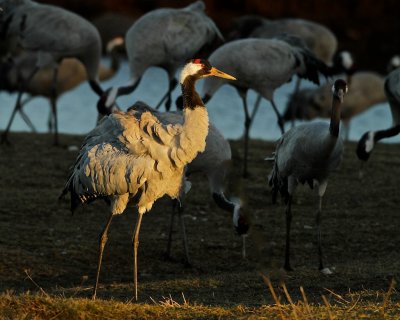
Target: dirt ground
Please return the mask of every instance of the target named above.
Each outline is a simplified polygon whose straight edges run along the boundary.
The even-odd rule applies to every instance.
[[[307,186],[299,187],[293,204],[292,247],[292,265],[295,270],[287,274],[282,271],[285,233],[284,205],[282,201],[272,206],[270,189],[265,181],[272,165],[263,160],[274,148],[274,142],[252,141],[250,151],[250,179],[240,179],[242,145],[240,141],[231,141],[235,156],[233,175],[230,184],[231,194],[240,196],[245,200],[252,225],[247,241],[247,259],[241,259],[241,238],[234,233],[230,215],[217,207],[211,199],[206,179],[200,175],[192,176],[192,189],[185,202],[185,218],[193,267],[185,268],[182,263],[183,251],[179,233],[175,232],[172,253],[174,260],[164,260],[171,205],[170,199],[161,199],[151,212],[144,216],[141,229],[139,251],[139,302],[158,301],[170,296],[177,301],[183,301],[182,293],[187,301],[197,304],[229,306],[239,304],[256,306],[274,301],[260,274],[269,275],[276,286],[283,279],[294,300],[301,298],[299,287],[303,287],[310,302],[322,303],[321,294],[329,296],[336,301],[331,292],[346,297],[362,294],[363,299],[376,299],[376,292],[386,291],[392,279],[398,279],[400,270],[400,217],[399,213],[400,201],[398,186],[400,173],[400,145],[378,144],[366,168],[363,180],[358,179],[359,164],[354,152],[356,144],[347,142],[344,161],[340,170],[331,177],[323,204],[322,228],[325,263],[336,271],[328,277],[318,272],[314,218],[317,197]],[[62,147],[52,147],[52,135],[13,133],[9,136],[13,146],[0,145],[0,292],[11,291],[16,293],[42,290],[49,294],[84,297],[90,297],[97,264],[98,237],[108,216],[107,204],[99,201],[87,206],[71,215],[68,200],[57,201],[66,180],[69,168],[74,162],[77,151],[68,151],[68,145],[80,146],[82,136],[60,136]],[[136,209],[130,208],[122,215],[114,218],[105,252],[98,298],[128,300],[133,297],[131,240],[136,217]],[[396,289],[390,298],[400,300]]]

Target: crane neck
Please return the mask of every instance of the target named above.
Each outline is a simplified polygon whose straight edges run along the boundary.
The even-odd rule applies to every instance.
[[[333,96],[332,105],[331,118],[329,130],[330,131],[330,135],[336,138],[338,138],[339,134],[340,123],[341,107],[341,102],[339,98],[334,94]]]
[[[183,108],[194,109],[198,107],[205,107],[202,100],[198,94],[195,89],[195,83],[197,79],[196,77],[192,76],[187,76],[181,84],[183,103]]]
[[[385,130],[376,131],[374,136],[374,140],[377,141],[381,140],[382,139],[392,137],[398,135],[400,132],[400,124],[397,125]]]

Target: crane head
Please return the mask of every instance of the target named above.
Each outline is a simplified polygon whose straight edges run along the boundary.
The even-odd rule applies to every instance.
[[[183,67],[181,74],[181,83],[185,83],[184,82],[188,77],[192,77],[198,79],[213,76],[227,79],[232,80],[236,80],[236,78],[228,74],[221,71],[214,67],[212,67],[208,60],[204,59],[192,59]]]
[[[332,90],[333,94],[342,102],[343,102],[344,95],[348,92],[348,87],[346,81],[345,81],[342,79],[337,79],[333,85]]]

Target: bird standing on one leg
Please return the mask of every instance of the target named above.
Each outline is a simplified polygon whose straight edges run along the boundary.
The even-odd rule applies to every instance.
[[[137,299],[137,255],[139,231],[143,214],[151,209],[155,201],[165,195],[169,196],[174,199],[178,198],[182,184],[185,166],[193,160],[197,154],[205,149],[205,142],[208,132],[208,115],[207,110],[195,89],[195,82],[203,77],[215,76],[235,80],[235,78],[212,67],[208,61],[201,59],[193,59],[183,69],[181,75],[182,94],[184,99],[183,123],[164,125],[149,112],[144,112],[137,118],[130,113],[116,112],[105,118],[99,124],[85,139],[77,159],[62,194],[71,193],[71,209],[74,210],[79,205],[101,198],[106,199],[110,204],[111,213],[108,221],[100,237],[98,265],[93,297],[96,297],[103,252],[107,239],[107,234],[113,215],[123,213],[130,199],[134,197],[138,210],[138,217],[133,238],[135,299]]]
[[[332,110],[330,124],[321,121],[317,122],[302,124],[292,128],[279,139],[277,145],[273,158],[274,163],[272,171],[269,177],[269,183],[272,187],[273,197],[273,202],[275,202],[278,190],[284,198],[286,203],[286,237],[285,260],[284,267],[287,271],[292,270],[290,263],[290,233],[292,217],[292,213],[291,209],[293,194],[299,182],[303,184],[307,182],[311,188],[316,188],[318,195],[318,204],[316,216],[318,250],[319,270],[325,274],[331,274],[331,269],[323,267],[320,224],[322,209],[322,198],[325,193],[330,173],[339,167],[342,159],[343,149],[343,142],[339,135],[340,117],[341,106],[344,96],[347,91],[347,83],[340,79],[335,81],[333,88]]]

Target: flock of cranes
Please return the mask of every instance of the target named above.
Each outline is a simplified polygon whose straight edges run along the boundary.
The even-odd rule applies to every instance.
[[[98,124],[85,138],[60,197],[70,194],[72,212],[80,205],[99,199],[105,200],[110,208],[109,218],[100,236],[98,262],[93,297],[96,298],[103,254],[113,216],[122,214],[130,201],[135,203],[138,213],[133,239],[135,296],[137,300],[137,254],[142,217],[158,199],[166,195],[175,200],[188,265],[190,260],[182,212],[184,195],[190,190],[189,175],[196,172],[203,172],[208,179],[212,196],[218,206],[231,214],[234,228],[244,239],[251,225],[240,200],[226,198],[224,186],[231,160],[230,144],[209,120],[205,105],[223,84],[232,84],[242,100],[244,112],[244,136],[243,175],[247,177],[249,132],[261,98],[269,100],[276,115],[282,135],[271,158],[272,170],[268,177],[274,203],[279,191],[286,204],[286,247],[284,268],[290,271],[290,235],[292,216],[292,199],[297,185],[306,183],[317,191],[318,199],[316,219],[318,244],[319,270],[325,274],[330,274],[331,270],[323,265],[320,225],[323,198],[330,174],[340,166],[343,152],[343,143],[340,134],[341,111],[351,110],[343,120],[347,124],[353,115],[386,98],[390,104],[394,125],[386,130],[366,132],[359,141],[356,153],[360,160],[367,161],[376,142],[400,133],[400,69],[395,69],[385,78],[366,72],[355,72],[349,54],[337,52],[338,42],[334,34],[324,26],[310,21],[298,19],[285,19],[273,21],[258,17],[250,16],[239,19],[227,42],[221,45],[204,60],[202,50],[214,41],[225,41],[215,22],[206,15],[204,2],[197,1],[181,9],[162,8],[152,11],[139,18],[126,33],[124,40],[118,39],[110,45],[110,53],[115,54],[114,48],[125,44],[130,70],[130,80],[121,86],[102,89],[99,81],[115,73],[119,66],[116,59],[105,77],[101,71],[101,41],[99,33],[91,23],[73,13],[56,6],[40,4],[30,0],[0,0],[0,20],[1,48],[7,48],[7,56],[2,58],[0,69],[1,89],[18,93],[15,107],[8,125],[2,136],[2,142],[8,142],[8,133],[15,115],[18,111],[29,126],[34,127],[23,110],[22,94],[48,96],[51,102],[49,125],[55,132],[54,143],[58,143],[56,100],[61,93],[74,87],[86,78],[98,99],[97,108],[99,116]],[[168,89],[154,109],[140,100],[123,112],[117,103],[118,97],[135,91],[147,69],[153,66],[162,67],[168,74]],[[295,76],[299,77],[285,114],[281,115],[274,99],[274,91]],[[330,122],[309,122],[293,127],[285,133],[284,121],[300,118],[311,118],[322,115],[330,118]],[[179,82],[183,93],[177,101],[177,107],[183,111],[171,112],[171,93]],[[247,93],[250,89],[260,96],[251,113],[247,103]],[[71,77],[69,73],[78,60],[81,71],[74,72],[76,78],[63,87],[63,77]],[[319,86],[315,89],[300,89],[300,79],[307,79]],[[175,214],[173,210],[167,250],[169,255]],[[201,94],[196,91],[195,82],[205,77]],[[331,76],[341,73],[347,80],[339,79],[332,83]],[[157,111],[164,102],[167,112]],[[180,79],[176,79],[177,70],[182,67]],[[380,87],[382,92],[374,92],[371,87]],[[47,79],[46,85],[41,85],[42,77]],[[64,71],[63,66],[68,63],[72,64]]]

